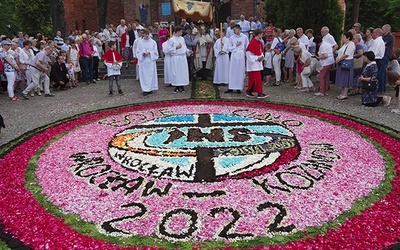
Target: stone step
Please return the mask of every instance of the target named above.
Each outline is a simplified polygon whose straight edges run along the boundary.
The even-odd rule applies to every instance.
[[[134,65],[132,65],[127,69],[126,70],[125,63],[121,69],[121,79],[135,79],[136,77],[136,66]],[[164,64],[163,60],[157,60],[156,64],[158,77],[161,78],[165,77],[164,76]],[[102,75],[107,73],[106,70],[107,69],[103,66],[101,67],[99,67],[99,75]]]

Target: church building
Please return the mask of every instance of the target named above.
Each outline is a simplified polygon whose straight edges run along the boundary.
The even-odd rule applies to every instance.
[[[147,25],[151,25],[155,22],[179,22],[179,17],[173,14],[177,7],[187,12],[195,11],[206,12],[206,7],[198,6],[198,2],[206,2],[211,6],[207,8],[212,10],[212,19],[216,20],[217,24],[225,21],[227,16],[231,16],[234,19],[238,19],[241,14],[245,15],[246,19],[251,16],[265,16],[264,11],[265,1],[261,0],[222,0],[200,1],[174,0],[169,1],[165,0],[73,0],[63,1],[64,6],[66,23],[67,27],[66,30],[83,30],[87,29],[94,30],[98,30],[105,27],[105,23],[119,24],[121,19],[125,19],[127,23],[132,23],[136,18]]]

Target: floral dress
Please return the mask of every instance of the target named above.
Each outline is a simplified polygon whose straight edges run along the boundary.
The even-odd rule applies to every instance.
[[[377,80],[378,71],[378,67],[376,63],[374,61],[366,66],[361,75],[362,77],[367,78],[371,78],[371,81]],[[370,91],[363,89],[362,90],[362,104],[364,105],[374,103],[376,103],[378,99],[378,89],[374,90],[375,91]]]
[[[74,72],[80,72],[81,70],[78,58],[79,54],[79,50],[75,49],[71,47],[70,50],[70,55],[71,63],[73,64],[73,68]]]

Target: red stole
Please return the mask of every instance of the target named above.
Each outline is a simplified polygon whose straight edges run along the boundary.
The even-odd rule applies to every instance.
[[[110,63],[114,63],[114,59],[115,57],[115,61],[118,62],[118,63],[123,61],[122,56],[117,51],[109,49],[103,56],[102,59],[106,62]]]
[[[263,53],[263,46],[261,41],[257,39],[253,38],[250,42],[246,50],[251,52],[255,55],[257,56],[261,56]]]

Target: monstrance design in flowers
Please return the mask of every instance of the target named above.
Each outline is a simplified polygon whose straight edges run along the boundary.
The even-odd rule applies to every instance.
[[[222,114],[210,114],[188,115],[167,116],[128,129],[116,135],[110,143],[109,152],[112,158],[126,168],[135,171],[156,176],[186,181],[218,181],[230,178],[250,177],[262,174],[278,169],[282,165],[292,160],[298,156],[300,149],[294,134],[282,125],[242,116]],[[152,165],[143,169],[144,164]],[[275,164],[279,158],[285,159]]]

